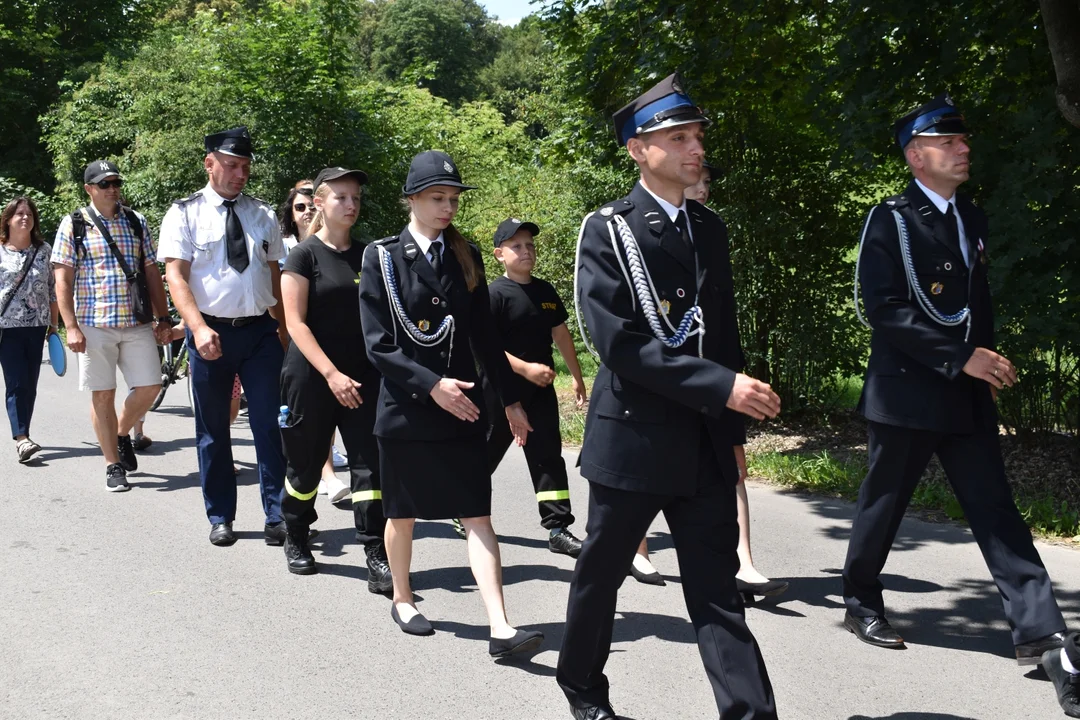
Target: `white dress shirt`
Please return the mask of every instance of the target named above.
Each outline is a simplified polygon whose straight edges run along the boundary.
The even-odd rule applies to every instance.
[[[914,180],[918,186],[927,197],[944,216],[949,205],[953,205],[953,213],[956,218],[960,244],[960,248],[966,265],[970,268],[971,262],[969,255],[969,249],[963,222],[955,202],[956,197],[955,194],[947,200],[923,184],[919,179]]]
[[[431,261],[430,251],[432,244],[439,243],[440,260],[444,258],[444,254],[446,249],[446,245],[442,230],[435,239],[429,239],[410,223],[409,228],[410,232],[427,259]]]
[[[243,228],[248,247],[249,265],[242,274],[228,264],[225,236],[227,209],[223,204],[224,199],[207,184],[195,199],[171,206],[163,219],[159,237],[158,256],[161,260],[179,259],[191,262],[189,284],[198,309],[205,314],[225,318],[235,318],[261,315],[276,304],[268,262],[276,263],[286,255],[275,213],[272,208],[247,195],[237,196],[234,209]]]
[[[676,206],[652,192],[649,188],[642,184],[642,187],[655,199],[662,209],[669,217],[674,225],[680,211],[684,213],[686,220],[687,231],[689,235],[689,240],[693,240],[692,230],[690,228],[689,215],[687,211],[685,196],[680,206]]]

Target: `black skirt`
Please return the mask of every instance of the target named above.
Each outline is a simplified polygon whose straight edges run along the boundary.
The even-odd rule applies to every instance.
[[[430,520],[489,516],[491,512],[491,476],[488,470],[486,441],[484,435],[478,434],[446,440],[422,441],[378,437],[383,509],[386,518],[414,518]]]

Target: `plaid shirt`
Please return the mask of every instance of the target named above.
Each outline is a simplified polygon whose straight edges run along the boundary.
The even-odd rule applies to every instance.
[[[75,268],[75,294],[76,318],[80,325],[109,328],[123,328],[137,325],[131,306],[128,281],[104,238],[94,223],[86,209],[82,207],[81,212],[85,220],[86,234],[82,249],[76,259],[70,214],[66,215],[58,228],[53,246],[52,263]],[[118,212],[115,218],[109,220],[99,216],[132,270],[138,268],[139,242],[123,212]],[[143,230],[142,252],[145,264],[156,262],[155,248],[145,218],[136,212]]]

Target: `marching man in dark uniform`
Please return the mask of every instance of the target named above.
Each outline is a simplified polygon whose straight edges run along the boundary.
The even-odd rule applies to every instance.
[[[579,241],[575,295],[602,364],[595,381],[580,460],[582,474],[590,483],[587,535],[573,577],[557,676],[577,720],[614,719],[604,669],[610,649],[618,589],[627,575],[638,544],[659,511],[665,514],[677,551],[687,607],[698,637],[699,648],[722,720],[777,718],[773,694],[761,653],[745,621],[744,608],[736,586],[738,532],[735,487],[739,476],[733,449],[743,413],[759,419],[779,414],[780,400],[767,385],[735,371],[741,357],[726,229],[720,218],[699,203],[685,199],[684,191],[698,182],[702,170],[705,117],[686,94],[677,75],[671,75],[614,115],[617,138],[640,167],[641,179],[628,196],[608,204],[585,219]]]
[[[932,455],[937,454],[1002,597],[1019,665],[1038,664],[1043,652],[1061,646],[1065,624],[1029,530],[1012,499],[999,444],[995,393],[1017,382],[1016,368],[995,350],[993,313],[988,281],[988,223],[983,212],[955,190],[969,178],[970,161],[964,119],[947,94],[940,96],[900,118],[893,131],[914,178],[905,191],[872,209],[864,227],[857,270],[856,307],[860,285],[872,334],[870,355],[859,409],[869,422],[869,471],[861,487],[843,575],[843,590],[847,610],[844,625],[862,641],[881,647],[903,647],[904,641],[886,620],[879,576],[913,492]]]

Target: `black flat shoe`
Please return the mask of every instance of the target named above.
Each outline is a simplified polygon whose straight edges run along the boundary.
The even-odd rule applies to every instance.
[[[772,580],[762,583],[750,583],[736,578],[737,591],[742,595],[745,605],[750,606],[754,605],[757,597],[774,597],[783,594],[789,587],[789,582],[777,580]]]
[[[635,566],[631,565],[630,574],[637,581],[644,584],[659,586],[666,586],[666,582],[657,570],[651,573],[645,573],[638,570]]]
[[[233,532],[231,523],[219,523],[213,524],[209,537],[210,542],[215,546],[224,547],[231,546],[236,542],[236,538]]]
[[[616,720],[617,716],[610,705],[601,705],[599,706],[588,706],[584,708],[571,707],[572,713],[574,720]]]
[[[391,612],[392,619],[396,622],[403,632],[411,635],[426,636],[434,634],[434,629],[430,622],[421,614],[418,614],[406,623],[402,621],[396,609],[396,605],[392,605]]]
[[[884,616],[857,617],[848,612],[844,619],[844,626],[859,639],[868,644],[879,647],[897,649],[905,649],[905,642],[892,627]]]
[[[518,629],[513,637],[504,639],[494,638],[489,638],[489,655],[494,658],[503,658],[516,654],[528,652],[537,648],[543,643],[544,635],[539,631],[526,631]]]
[[[1065,632],[1058,632],[1028,643],[1019,644],[1015,646],[1015,655],[1019,666],[1038,665],[1044,653],[1048,651],[1063,648],[1065,637]]]

